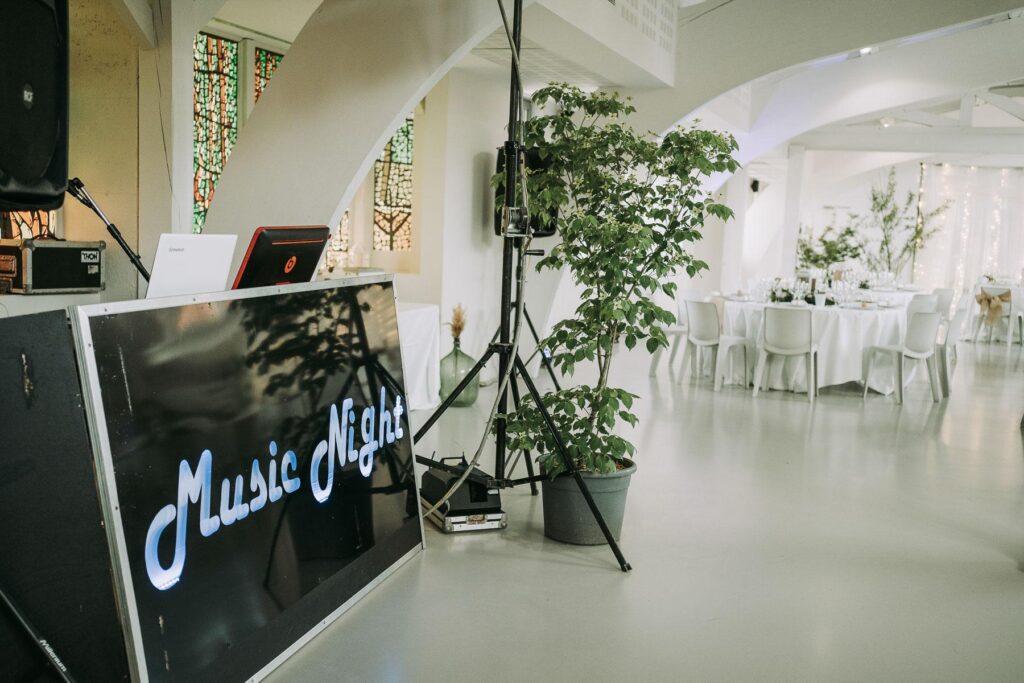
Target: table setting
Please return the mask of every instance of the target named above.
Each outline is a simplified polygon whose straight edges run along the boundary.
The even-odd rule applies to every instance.
[[[726,297],[723,306],[723,334],[745,337],[750,349],[756,348],[765,308],[775,306],[810,309],[812,313],[812,335],[819,349],[820,360],[818,388],[861,380],[862,358],[865,349],[877,345],[898,344],[904,335],[906,326],[906,306],[902,298],[889,296],[892,292],[863,289],[857,284],[844,281],[833,281],[830,288],[812,290],[812,284],[804,281],[775,279],[758,283],[753,291],[736,293]],[[799,359],[773,359],[766,375],[768,388],[801,392],[806,390],[806,371]],[[869,388],[885,395],[895,390],[892,369],[879,362],[873,369],[868,381]],[[740,367],[727,379],[742,385],[743,379]],[[907,302],[913,294],[908,291]]]

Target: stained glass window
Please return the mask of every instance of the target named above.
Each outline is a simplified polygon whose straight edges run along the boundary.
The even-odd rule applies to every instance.
[[[413,119],[410,115],[385,147],[375,164],[374,173],[374,211],[373,250],[378,251],[407,251],[411,249],[412,227],[411,223],[413,178]]]
[[[282,60],[284,55],[258,47],[256,47],[254,58],[254,101],[258,101],[266,86],[274,72]]]
[[[54,223],[55,212],[43,210],[0,212],[0,238],[26,239],[52,236],[52,227]]]
[[[339,268],[343,269],[348,265],[347,258],[350,245],[351,223],[349,210],[346,210],[341,218],[338,228],[331,236],[326,246],[326,252],[321,268],[321,273],[329,273]]]
[[[194,204],[193,232],[201,231],[215,188],[233,145],[237,139],[238,125],[238,68],[239,44],[231,40],[199,32],[194,43]]]

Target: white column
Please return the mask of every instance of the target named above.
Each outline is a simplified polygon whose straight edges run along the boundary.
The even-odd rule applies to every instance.
[[[786,180],[786,194],[781,237],[780,274],[784,277],[790,277],[796,267],[796,258],[797,242],[799,231],[800,205],[804,175],[805,147],[792,144],[789,148],[789,156]]]
[[[255,104],[255,47],[252,40],[248,38],[244,38],[239,41],[239,60],[238,71],[239,85],[238,96],[240,127],[247,121]]]
[[[193,199],[192,188],[193,168],[193,42],[195,33],[192,3],[155,0],[153,11],[157,40],[157,49],[139,51],[139,248],[144,264],[151,265],[159,235],[165,232],[191,232]]]
[[[726,184],[726,204],[734,213],[733,218],[725,223],[722,248],[720,290],[725,293],[733,292],[745,286],[742,270],[743,248],[745,238],[746,216],[749,199],[749,174],[744,168],[737,171]]]

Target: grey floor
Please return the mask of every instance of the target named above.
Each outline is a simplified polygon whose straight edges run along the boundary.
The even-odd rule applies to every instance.
[[[576,548],[544,539],[540,500],[521,489],[503,496],[511,524],[501,533],[448,537],[427,526],[427,548],[275,672],[276,681],[1024,681],[1024,462],[1020,424],[1024,408],[1024,357],[1019,346],[963,344],[950,401],[934,405],[925,382],[915,380],[902,407],[876,394],[863,401],[853,387],[825,391],[813,408],[800,396],[772,391],[755,399],[735,386],[714,394],[708,382],[678,384],[668,374],[651,380],[641,353],[622,357],[614,381],[644,396],[635,433],[639,470],[630,489],[622,546],[635,570],[622,575],[606,547]],[[472,452],[488,394],[483,392],[477,407],[447,415],[435,443]]]

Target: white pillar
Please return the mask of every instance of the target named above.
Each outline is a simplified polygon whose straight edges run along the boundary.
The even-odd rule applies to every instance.
[[[195,32],[192,3],[156,0],[153,11],[157,40],[157,49],[139,51],[139,249],[146,267],[151,265],[159,235],[165,232],[191,233],[193,198],[192,187],[193,167],[193,43]]]
[[[781,237],[780,276],[789,277],[796,270],[797,242],[799,232],[800,206],[804,175],[805,147],[797,145],[790,145],[788,156],[788,167],[786,179],[786,194]]]
[[[720,290],[725,293],[733,292],[745,286],[742,269],[743,249],[745,238],[746,216],[749,199],[749,175],[747,170],[744,168],[737,171],[726,184],[726,204],[734,213],[733,218],[725,223],[722,248],[720,283]]]

